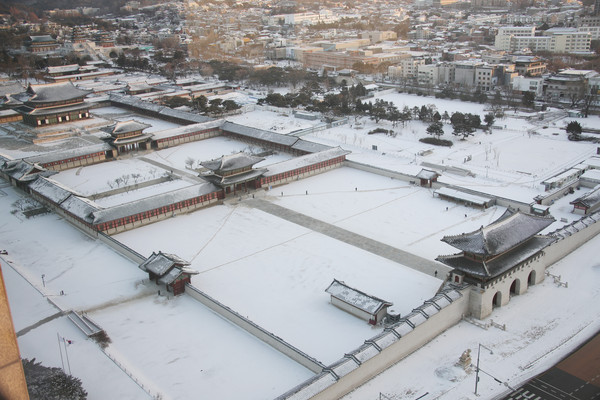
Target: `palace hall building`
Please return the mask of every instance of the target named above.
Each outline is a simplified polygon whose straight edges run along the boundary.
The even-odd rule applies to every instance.
[[[91,91],[79,89],[69,82],[56,83],[36,85],[30,85],[26,92],[30,97],[24,101],[22,106],[15,108],[23,117],[23,121],[27,124],[36,127],[86,119],[90,117],[89,111],[90,106],[84,102],[84,99]]]
[[[150,142],[153,136],[152,134],[142,132],[145,129],[152,126],[135,120],[128,120],[119,122],[103,130],[111,135],[108,140],[111,145],[116,148],[118,153],[120,154],[138,150],[146,150],[150,149]]]
[[[248,188],[254,189],[259,187],[258,180],[267,170],[266,168],[253,169],[254,165],[264,160],[264,158],[240,152],[235,154],[225,156],[212,160],[200,163],[202,166],[211,171],[207,174],[201,176],[224,190],[224,194],[235,193],[239,190],[247,191]]]
[[[523,294],[529,286],[543,281],[546,266],[543,262],[543,252],[546,247],[556,240],[556,238],[537,234],[554,222],[555,218],[537,216],[509,210],[492,224],[472,232],[441,238],[445,242],[463,252],[446,256],[438,256],[437,260],[453,268],[451,276],[452,282],[458,284],[467,283],[473,285],[470,309],[474,317],[481,319],[489,315],[494,307],[507,304],[511,295]]]

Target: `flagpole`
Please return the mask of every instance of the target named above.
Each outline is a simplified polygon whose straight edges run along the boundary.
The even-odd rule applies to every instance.
[[[57,337],[59,348],[60,355],[61,359],[61,361],[63,372],[65,372],[64,362],[63,358],[62,351],[60,344],[60,337],[58,331],[57,333]]]
[[[69,375],[72,375],[71,372],[70,364],[68,356],[67,345],[66,340],[63,336],[63,342],[65,349],[65,353],[68,367],[69,371]]]

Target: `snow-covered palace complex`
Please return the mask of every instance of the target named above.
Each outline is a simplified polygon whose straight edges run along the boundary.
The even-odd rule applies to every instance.
[[[471,174],[464,168],[432,162],[415,162],[428,151],[409,154],[416,161],[400,169],[367,158],[352,159],[353,147],[328,140],[307,140],[298,131],[286,134],[146,102],[135,96],[111,94],[89,102],[88,92],[67,82],[33,86],[4,100],[21,118],[0,125],[4,137],[0,143],[0,176],[34,204],[22,213],[28,217],[53,212],[102,245],[112,249],[143,271],[147,293],[187,298],[234,324],[309,371],[295,387],[279,391],[277,399],[330,399],[342,397],[395,364],[464,319],[483,320],[546,278],[548,268],[600,233],[600,216],[594,195],[580,196],[574,203],[576,218],[555,227],[560,218],[550,215],[548,206],[579,189],[581,181],[595,179],[589,171],[600,170],[598,158],[588,153],[589,162],[578,164],[580,172],[547,187],[547,191],[529,201],[464,183]],[[254,274],[265,273],[261,288],[269,287],[269,279],[294,266],[294,248],[277,254],[277,267],[273,267],[262,257],[278,244],[306,239],[302,252],[323,274],[307,274],[303,265],[292,279],[309,294],[272,286],[278,297],[262,300],[259,308],[267,317],[233,307],[214,293],[220,282],[201,289],[195,282],[209,278],[207,272],[218,271],[226,282],[257,279]],[[157,248],[138,250],[123,241],[141,231],[200,214],[207,220],[188,222],[199,230],[169,240],[180,241],[182,254]],[[314,322],[298,319],[302,307],[317,309],[315,320],[339,324],[340,346],[351,346],[333,356],[322,347],[292,343],[300,330]],[[376,221],[399,238],[379,234],[370,219],[352,227],[348,215],[337,214],[335,210],[351,207],[353,201],[364,203],[369,211],[388,206],[407,217],[393,223],[380,216]],[[307,208],[297,206],[314,193],[297,187],[305,179],[334,175],[345,169],[370,175],[345,192],[324,182]],[[162,154],[174,154],[190,144],[209,148],[217,139],[232,145],[225,154],[222,146],[201,158],[187,157],[184,167],[168,163]],[[203,253],[221,233],[226,246],[243,248],[272,223],[258,250],[249,249],[245,255],[228,248],[215,249],[211,259]],[[269,315],[281,302],[291,308],[273,313],[294,320],[288,336],[277,332],[276,318]],[[344,270],[336,264],[350,264],[355,256],[361,265],[349,278],[328,275]],[[400,267],[427,279],[427,284],[389,275]],[[404,302],[388,297],[409,287],[419,287],[419,294]],[[420,213],[398,200],[413,196],[432,210]],[[90,168],[104,168],[90,187],[78,174]],[[460,253],[427,258],[419,243],[428,251],[454,247]],[[379,294],[379,282],[389,279],[401,288]],[[261,297],[261,289],[238,287],[239,296]],[[479,217],[481,227],[460,233],[462,223]],[[224,227],[236,217],[237,208],[247,207],[227,237]],[[353,328],[362,342],[347,345],[343,338]],[[385,181],[387,192],[370,185],[371,178]],[[411,226],[415,221],[431,230],[414,234]],[[122,162],[131,171],[105,172]],[[296,185],[286,202],[276,203],[292,185]],[[455,219],[441,223],[435,219],[436,212]],[[197,267],[205,258],[214,263],[204,271]],[[314,323],[317,339],[326,330]],[[237,261],[256,260],[236,270]],[[313,299],[326,295],[326,307]],[[71,181],[57,177],[71,170]],[[225,213],[216,205],[235,205]],[[151,397],[157,394],[136,381]],[[99,309],[113,306],[110,298]],[[444,179],[454,172],[460,179]],[[333,254],[321,255],[329,245]],[[321,287],[318,293],[305,288]],[[144,167],[132,163],[143,159]],[[276,161],[263,163],[269,156]],[[205,217],[214,210],[216,217]],[[131,296],[137,300],[147,294]],[[204,229],[211,234],[197,234]]]

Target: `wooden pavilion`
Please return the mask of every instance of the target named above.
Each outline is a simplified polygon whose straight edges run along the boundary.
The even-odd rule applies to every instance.
[[[16,110],[23,115],[23,120],[26,124],[37,127],[47,125],[63,123],[89,118],[90,116],[89,112],[90,106],[84,102],[84,99],[91,91],[79,89],[70,82],[55,83],[36,85],[30,85],[27,90],[27,94],[30,96],[28,100],[24,101],[22,106],[16,108]]]
[[[255,164],[264,160],[264,158],[240,152],[235,154],[220,157],[220,158],[200,163],[202,166],[210,171],[208,174],[202,175],[202,177],[222,188],[225,194],[235,193],[240,190],[247,191],[248,188],[254,189],[259,186],[258,179],[268,170],[264,168],[254,169]]]
[[[103,130],[111,135],[109,139],[110,144],[118,150],[116,151],[120,154],[132,151],[150,149],[150,142],[153,134],[143,133],[144,129],[151,127],[151,125],[139,122],[135,120],[120,121],[114,125],[108,127]]]
[[[190,283],[192,275],[198,274],[198,272],[189,268],[190,263],[172,254],[163,253],[159,251],[158,253],[153,252],[151,256],[143,263],[138,267],[149,274],[150,280],[166,286],[167,291],[177,295],[184,293],[186,283]]]

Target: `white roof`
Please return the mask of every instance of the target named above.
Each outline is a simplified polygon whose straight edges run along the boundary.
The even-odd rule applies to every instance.
[[[383,307],[392,305],[392,303],[386,301],[370,295],[348,286],[343,282],[334,279],[330,286],[326,290],[331,296],[336,298],[359,309],[374,315]]]
[[[463,192],[445,187],[435,190],[435,194],[452,198],[460,200],[474,204],[483,206],[491,202],[492,200],[491,198],[481,197],[483,196],[474,195]]]

